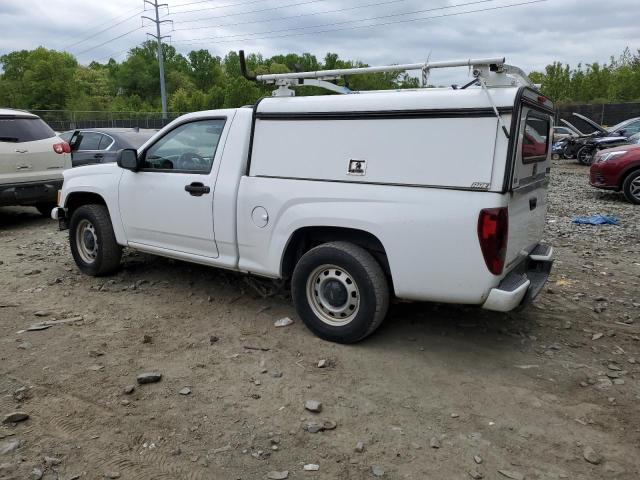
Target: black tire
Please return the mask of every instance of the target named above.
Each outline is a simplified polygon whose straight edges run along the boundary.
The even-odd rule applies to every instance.
[[[630,202],[636,204],[640,204],[640,170],[637,170],[627,175],[624,181],[623,180],[622,190],[626,199]]]
[[[291,290],[293,301],[299,316],[310,330],[322,339],[339,343],[355,343],[373,333],[385,318],[389,304],[389,286],[381,266],[368,251],[352,243],[340,241],[321,244],[305,253],[296,265],[293,273]],[[330,303],[325,297],[325,293],[345,311],[335,314],[325,308]]]
[[[51,214],[52,210],[58,205],[54,202],[39,202],[35,204],[35,208],[45,217],[51,217]]]
[[[107,207],[103,205],[92,204],[81,206],[75,210],[71,218],[69,228],[69,235],[70,245],[73,257],[79,269],[84,273],[91,276],[101,276],[111,274],[118,269],[122,253],[122,247],[117,244]],[[82,232],[78,232],[79,227],[93,239],[93,243],[82,238],[82,244],[77,243]],[[92,246],[92,256],[87,253],[89,249],[88,244]]]
[[[576,158],[580,164],[584,165],[589,166],[593,161],[594,152],[592,151],[592,147],[587,146],[583,146],[578,150],[576,154]]]

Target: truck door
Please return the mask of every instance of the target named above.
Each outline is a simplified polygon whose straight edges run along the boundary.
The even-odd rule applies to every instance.
[[[506,269],[514,265],[529,254],[542,239],[546,216],[552,129],[552,114],[542,108],[537,108],[528,102],[521,105],[517,136],[514,142],[513,163],[513,173],[511,179],[511,196],[508,208],[509,214],[508,244],[506,260]]]
[[[142,167],[136,172],[124,170],[119,186],[119,206],[124,227],[129,243],[180,253],[212,258],[218,257],[218,250],[214,239],[213,214],[214,188],[224,144],[231,119],[217,117],[213,118],[199,118],[176,125],[139,154]]]

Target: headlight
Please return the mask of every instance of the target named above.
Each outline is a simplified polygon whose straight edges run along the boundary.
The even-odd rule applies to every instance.
[[[602,162],[606,162],[618,157],[626,154],[628,152],[623,150],[624,151],[615,151],[602,154],[601,154],[597,160],[598,163]]]

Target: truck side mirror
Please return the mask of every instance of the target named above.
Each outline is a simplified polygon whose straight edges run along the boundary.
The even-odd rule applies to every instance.
[[[117,165],[121,168],[136,172],[138,169],[138,163],[137,150],[128,148],[117,151]]]

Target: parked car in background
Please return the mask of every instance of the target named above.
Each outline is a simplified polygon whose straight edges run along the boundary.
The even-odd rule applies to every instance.
[[[569,128],[564,126],[553,126],[553,141],[554,143],[566,138],[576,136],[577,134]]]
[[[64,132],[61,136],[65,141],[70,142],[75,131],[79,132],[78,139],[72,147],[72,163],[73,167],[90,164],[115,162],[118,149],[131,148],[136,149],[143,145],[157,130],[149,129],[137,129],[101,128],[99,129],[83,129]]]
[[[49,216],[56,203],[57,193],[63,182],[62,170],[71,167],[70,148],[39,116],[24,111],[9,109],[0,109],[0,206],[26,205],[35,207],[44,215]]]
[[[640,144],[640,132],[629,137],[628,140],[629,144],[635,145],[636,144]]]
[[[607,129],[599,125],[592,120],[574,111],[573,115],[592,127],[594,131],[586,134],[576,128],[574,125],[563,119],[561,121],[568,127],[578,134],[576,137],[568,137],[560,141],[554,151],[554,153],[560,153],[565,158],[576,158],[582,165],[591,165],[594,159],[594,156],[598,151],[622,145],[627,144],[627,136],[631,135],[636,125],[640,128],[640,118],[630,119],[615,126]]]
[[[632,203],[640,204],[640,145],[626,145],[600,151],[595,156],[594,162],[591,166],[590,171],[590,184],[594,187],[598,188],[623,192],[626,199]]]
[[[640,133],[640,117],[634,117],[626,120],[606,129],[608,131],[610,136],[620,136],[629,137],[638,133]]]

